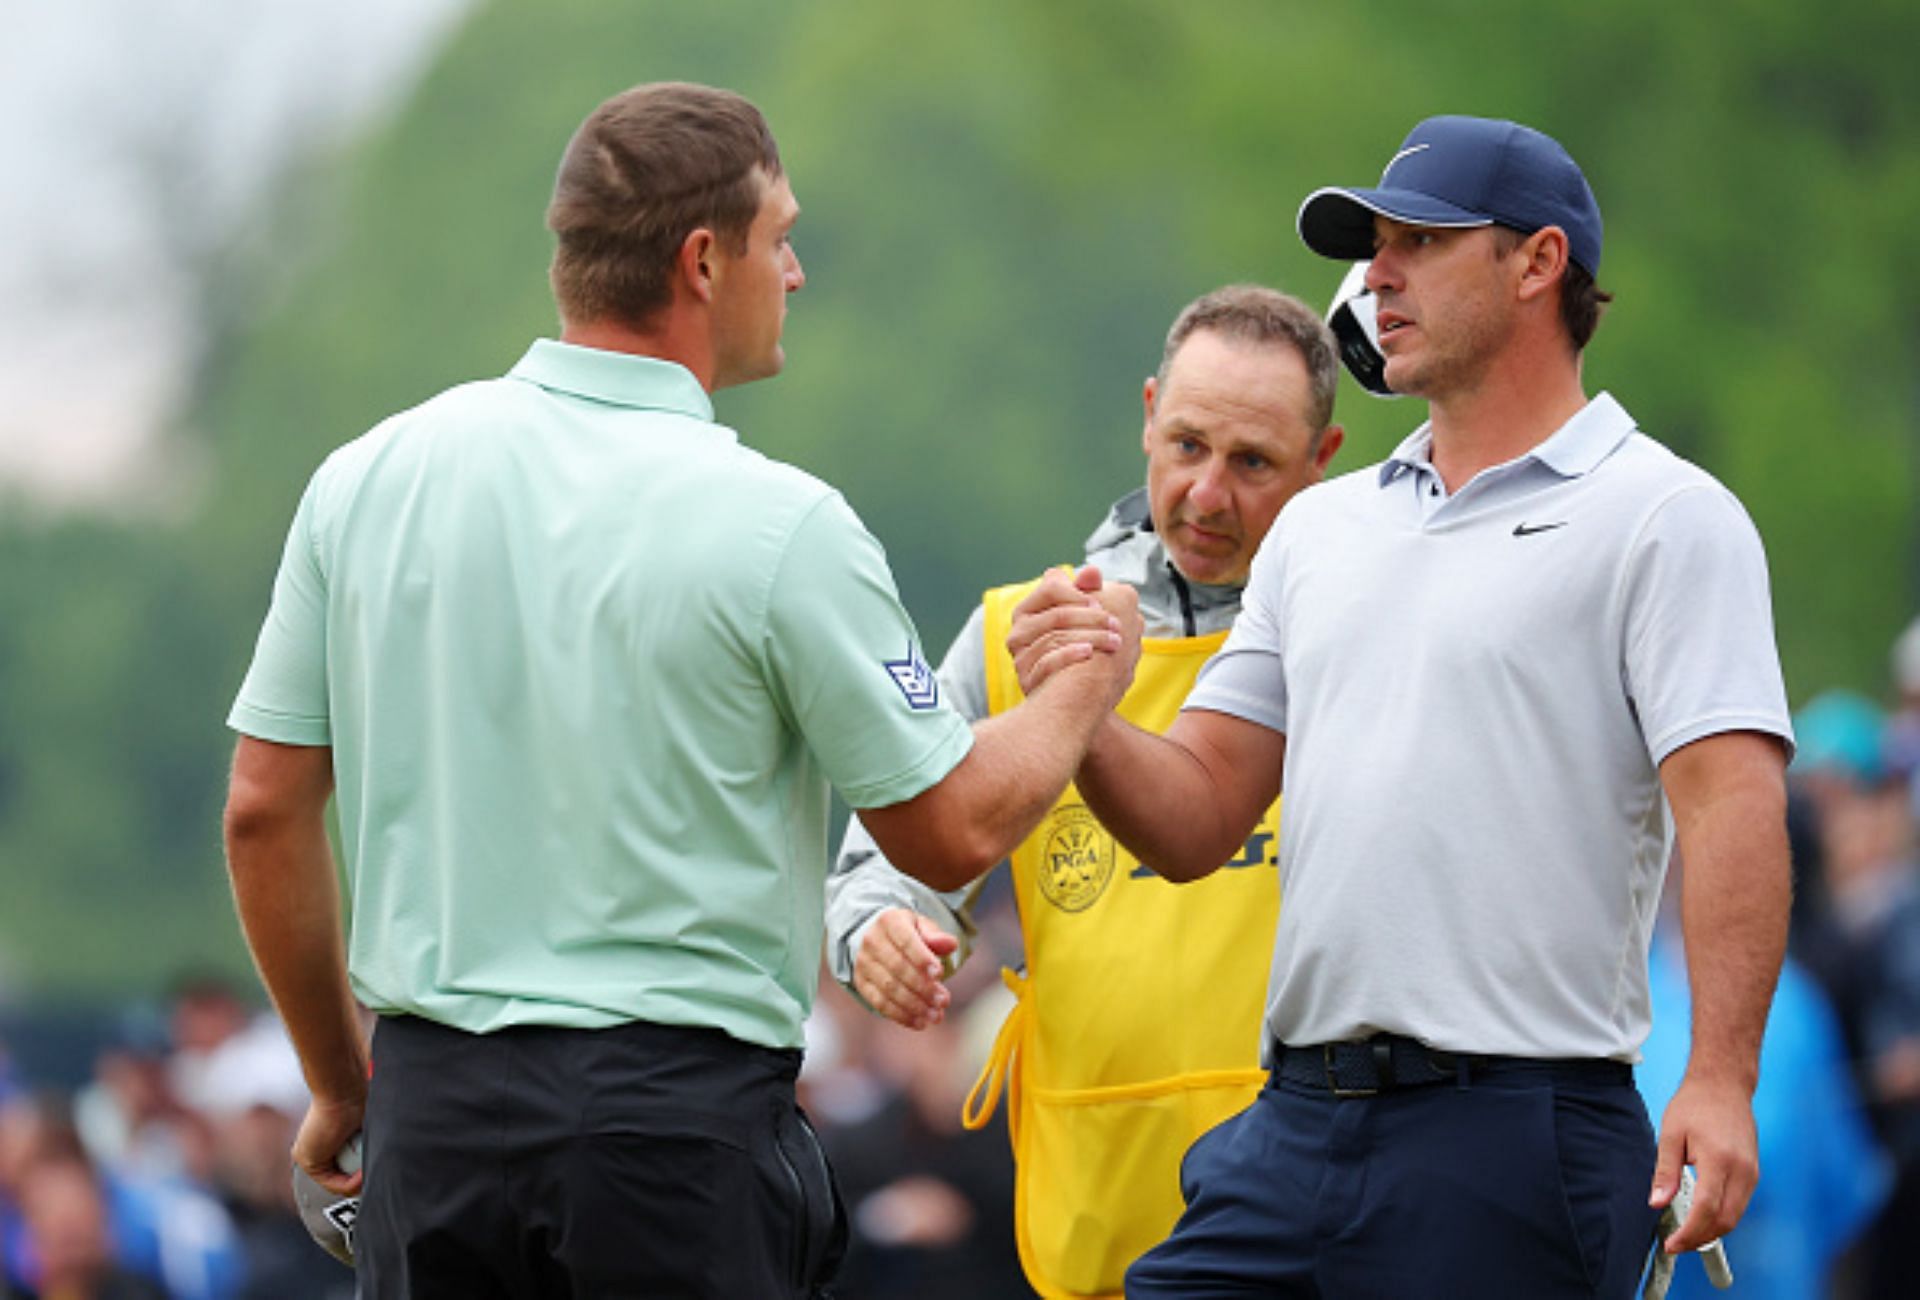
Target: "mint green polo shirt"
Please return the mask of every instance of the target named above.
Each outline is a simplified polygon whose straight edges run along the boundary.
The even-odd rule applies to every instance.
[[[294,520],[253,662],[228,721],[237,732],[282,744],[331,747],[351,920],[348,963],[356,995],[381,1014],[413,1014],[478,1033],[522,1023],[596,1028],[637,1020],[716,1027],[753,1044],[799,1047],[820,963],[830,784],[856,809],[900,803],[940,781],[969,751],[972,731],[939,697],[880,547],[834,489],[739,444],[690,372],[672,363],[540,340],[505,378],[460,386],[391,418],[330,456],[310,481]]]

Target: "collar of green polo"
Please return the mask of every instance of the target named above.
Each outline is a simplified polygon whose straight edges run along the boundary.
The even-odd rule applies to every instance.
[[[611,405],[674,412],[711,423],[714,417],[711,399],[690,371],[677,363],[657,358],[580,346],[549,339],[537,339],[508,375],[544,388]]]

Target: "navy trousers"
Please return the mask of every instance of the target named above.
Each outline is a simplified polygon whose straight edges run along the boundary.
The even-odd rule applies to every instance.
[[[355,1240],[361,1300],[587,1300],[670,1297],[698,1300],[775,1300],[822,1295],[845,1247],[846,1221],[824,1154],[793,1099],[800,1054],[748,1045],[714,1030],[636,1023],[597,1031],[526,1026],[478,1036],[403,1016],[381,1020],[373,1041],[374,1071],[366,1119],[366,1188]]]
[[[1452,1082],[1397,1089],[1364,1098],[1337,1098],[1326,1089],[1286,1082],[1270,1083],[1250,1108],[1203,1135],[1188,1152],[1181,1173],[1187,1209],[1168,1240],[1139,1259],[1126,1276],[1130,1300],[1277,1297],[1323,1300],[1561,1300],[1627,1300],[1634,1292],[1654,1238],[1657,1213],[1647,1206],[1656,1139],[1633,1084],[1556,1077],[1550,1070],[1515,1069]]]

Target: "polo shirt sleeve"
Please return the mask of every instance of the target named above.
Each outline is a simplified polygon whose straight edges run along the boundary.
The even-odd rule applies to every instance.
[[[769,598],[765,648],[768,680],[780,707],[814,753],[828,779],[852,808],[884,807],[910,799],[940,781],[962,760],[974,742],[970,725],[948,705],[923,655],[913,622],[902,606],[882,548],[838,494],[829,494],[808,512],[788,541]]]
[[[228,726],[241,734],[288,745],[321,746],[330,744],[329,705],[326,668],[326,586],[315,539],[316,477],[303,496],[290,529],[275,582],[270,607],[257,641],[254,658],[228,718]]]
[[[1257,552],[1242,599],[1241,608],[1221,649],[1204,664],[1182,710],[1202,709],[1238,717],[1284,734],[1287,729],[1287,692],[1282,653],[1283,646],[1281,609],[1285,544],[1277,540],[1283,531],[1279,525],[1272,529]]]
[[[1791,749],[1792,731],[1774,637],[1767,567],[1760,537],[1740,503],[1720,484],[1709,482],[1682,488],[1657,506],[1630,551],[1624,576],[1624,671],[1626,688],[1652,759],[1657,765],[1678,748],[1711,735],[1748,729],[1780,737]]]

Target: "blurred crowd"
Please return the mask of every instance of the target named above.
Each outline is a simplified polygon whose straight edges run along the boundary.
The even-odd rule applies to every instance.
[[[1920,707],[1920,619],[1895,643],[1885,699],[1836,690],[1812,697],[1794,716],[1799,749],[1790,774],[1796,889],[1789,958],[1769,1022],[1756,1105],[1764,1176],[1746,1219],[1729,1240],[1738,1298],[1881,1300],[1912,1295],[1920,1267]],[[307,1098],[290,1044],[249,986],[202,975],[180,981],[160,1014],[129,1012],[96,1053],[90,1078],[76,1089],[51,1089],[0,1057],[0,1300],[347,1300],[353,1277],[309,1242],[293,1208],[286,1155]],[[839,1174],[855,1233],[838,1295],[932,1299],[1024,1296],[1013,1233],[1013,1170],[1002,1116],[979,1133],[962,1128],[959,1112],[1010,1001],[997,972],[1020,963],[1019,928],[1002,871],[983,895],[975,956],[954,979],[955,1007],[945,1022],[917,1035],[878,1020],[823,975],[800,1091]],[[1655,1025],[1638,1078],[1656,1117],[1684,1070],[1689,1018],[1684,952],[1670,888],[1652,954]],[[1673,1296],[1712,1296],[1702,1270],[1682,1262]]]
[[[56,1091],[0,1062],[0,1292],[6,1300],[350,1300],[353,1277],[310,1243],[294,1209],[287,1154],[307,1097],[296,1059],[276,1018],[257,1010],[251,991],[210,974],[185,978],[172,990],[163,1016],[130,1008],[97,1053],[90,1079],[77,1089]]]
[[[292,1046],[251,985],[205,973],[180,980],[161,1008],[129,1007],[100,1035],[89,1077],[76,1087],[50,1085],[0,1051],[0,1300],[351,1300],[354,1277],[308,1240],[292,1198],[288,1152],[308,1099]],[[1002,888],[984,905],[980,949],[954,986],[969,1010],[923,1035],[886,1026],[824,977],[801,1088],[840,1177],[857,1235],[838,1295],[997,1298],[1029,1294],[1020,1276],[1012,1230],[1013,1166],[1004,1127],[969,1133],[959,1123],[961,1104],[1007,1005],[996,971],[1020,960],[1010,895]]]
[[[922,1032],[907,1031],[871,1013],[823,972],[800,1083],[800,1102],[814,1121],[834,1167],[852,1222],[852,1242],[835,1294],[847,1300],[907,1296],[937,1300],[1031,1296],[1019,1265],[1014,1233],[1014,1168],[1003,1112],[981,1131],[968,1131],[961,1123],[962,1104],[990,1054],[994,1038],[1013,1001],[998,973],[1021,964],[1021,934],[1007,872],[995,871],[974,908],[979,930],[972,956],[949,983],[955,998],[946,1019]]]
[[[1792,1233],[1842,1252],[1830,1294],[1846,1297],[1912,1297],[1920,1267],[1920,864],[1920,618],[1893,645],[1885,701],[1836,690],[1815,696],[1794,715],[1798,752],[1790,773],[1790,828],[1797,876],[1789,964],[1769,1028],[1767,1050],[1794,1043],[1820,1061],[1770,1069],[1763,1053],[1760,1114],[1775,1113],[1772,1133],[1762,1127],[1762,1166],[1768,1174],[1768,1141],[1796,1153],[1782,1157],[1777,1199],[1796,1209],[1773,1235]],[[1767,1262],[1767,1207],[1763,1204],[1750,1255]],[[1807,1068],[1837,1060],[1842,1068],[1810,1075]],[[1780,1294],[1820,1295],[1814,1287]],[[1817,1195],[1803,1188],[1818,1180]]]
[[[1788,958],[1769,1018],[1755,1103],[1763,1177],[1745,1218],[1728,1240],[1739,1298],[1886,1300],[1913,1296],[1920,1259],[1920,865],[1920,618],[1895,641],[1885,702],[1846,690],[1812,696],[1793,716],[1798,750],[1789,772],[1789,828],[1796,872]],[[1674,895],[1686,863],[1676,862],[1653,946],[1651,978],[1655,1024],[1637,1077],[1656,1118],[1685,1070],[1690,1004]],[[1681,1267],[1671,1294],[1679,1300],[1714,1295],[1699,1268]]]

